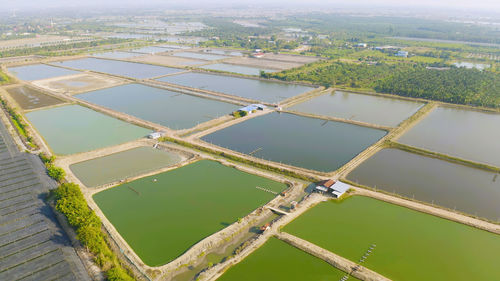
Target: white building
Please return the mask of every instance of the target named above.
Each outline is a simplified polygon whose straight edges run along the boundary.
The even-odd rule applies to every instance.
[[[351,186],[342,182],[339,181],[335,182],[335,181],[331,179],[329,180],[323,181],[319,183],[318,184],[315,188],[316,191],[327,194],[331,194],[334,198],[338,198],[340,197],[351,188]]]
[[[153,139],[157,139],[164,136],[165,134],[165,132],[153,132],[149,134],[148,137],[148,138]]]

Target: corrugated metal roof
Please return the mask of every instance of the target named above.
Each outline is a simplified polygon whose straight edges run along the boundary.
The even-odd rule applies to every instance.
[[[333,189],[335,191],[342,192],[340,193],[345,193],[351,186],[345,183],[338,181],[330,188]]]

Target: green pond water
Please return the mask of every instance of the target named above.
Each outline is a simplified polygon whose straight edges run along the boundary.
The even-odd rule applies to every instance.
[[[146,86],[139,84],[129,84],[76,95],[74,97],[118,111],[155,123],[169,127],[173,129],[185,129],[221,116],[229,114],[239,108],[239,106],[232,104],[185,94],[182,94],[158,88]]]
[[[276,103],[280,101],[303,93],[314,89],[314,88],[306,86],[282,83],[277,82],[242,78],[227,76],[211,74],[190,72],[182,74],[163,77],[156,80],[180,85],[223,93],[264,102],[272,103]]]
[[[261,71],[268,72],[274,72],[275,70],[257,68],[253,67],[236,65],[220,63],[216,64],[212,64],[208,65],[200,66],[200,68],[214,70],[229,72],[242,74],[247,75],[252,75],[259,76]]]
[[[305,213],[284,228],[284,231],[290,233],[353,261],[357,262],[367,251],[372,244],[377,245],[362,265],[393,280],[409,281],[476,280],[500,280],[500,268],[498,264],[500,249],[500,236],[468,226],[366,197],[355,196],[340,202],[327,202],[321,203]]]
[[[143,174],[162,168],[176,164],[181,161],[181,157],[177,154],[167,151],[144,146],[98,158],[70,165],[71,170],[82,183],[88,187],[94,187],[131,177]]]
[[[242,233],[238,234],[230,243],[223,245],[224,249],[218,248],[214,252],[210,252],[201,258],[200,264],[193,266],[188,267],[186,271],[179,274],[174,277],[176,281],[192,281],[196,276],[199,273],[204,269],[207,268],[210,263],[214,265],[224,261],[228,258],[233,255],[236,249],[245,241],[252,239],[260,234],[259,226],[261,226],[275,219],[280,216],[272,212],[272,214],[259,221],[247,230],[242,231]]]
[[[29,81],[38,80],[68,75],[78,74],[79,72],[57,67],[47,65],[43,64],[33,64],[35,65],[30,65],[14,67],[8,67],[9,72],[16,76],[18,79]]]
[[[328,121],[289,114],[276,112],[250,119],[202,137],[202,140],[246,154],[252,153],[253,156],[273,161],[324,172],[328,172],[338,169],[358,154],[384,136],[386,131],[363,127],[347,123]]]
[[[151,266],[157,266],[168,263],[186,251],[192,246],[204,238],[226,227],[272,199],[276,195],[256,188],[257,186],[279,192],[286,188],[285,184],[280,183],[231,168],[214,161],[203,160],[180,168],[127,183],[101,192],[94,195],[94,200],[122,236],[144,262]]]
[[[500,174],[477,169],[395,149],[384,149],[365,161],[348,175],[348,179],[364,185],[374,187],[378,189],[396,193],[407,197],[457,210],[462,212],[500,222],[500,205],[497,201],[500,197]]]
[[[54,153],[61,155],[70,154],[89,151],[130,141],[141,138],[149,134],[150,130],[133,125],[81,106],[75,105],[64,106],[30,112],[25,115],[43,137]]]
[[[470,160],[500,167],[500,114],[488,113],[443,107],[438,107],[400,138],[398,141],[405,144],[443,153]]]
[[[415,113],[423,104],[415,102],[369,95],[350,93],[346,92],[336,91],[335,93],[322,95],[291,107],[290,110],[320,115],[330,116],[376,124],[378,125],[394,127]]]
[[[217,281],[258,281],[262,280],[285,281],[302,281],[306,280],[315,281],[337,281],[347,274],[337,269],[324,261],[298,249],[276,238],[270,238],[265,244],[250,255],[241,262],[233,266],[220,277]],[[358,280],[352,276],[347,280]]]
[[[51,63],[53,64],[83,70],[89,70],[123,76],[141,79],[151,78],[183,71],[182,69],[172,68],[146,64],[136,63],[121,61],[92,58],[82,58],[84,59],[70,60]]]

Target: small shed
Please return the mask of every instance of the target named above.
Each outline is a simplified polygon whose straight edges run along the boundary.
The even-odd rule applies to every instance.
[[[341,196],[351,188],[351,186],[345,183],[338,181],[334,181],[333,179],[329,179],[320,182],[316,185],[315,190],[319,192],[327,194],[331,194],[334,198],[338,198]]]
[[[157,139],[164,136],[165,134],[165,132],[153,132],[149,134],[148,137],[148,138],[153,139]]]
[[[242,111],[248,113],[246,114],[250,114],[257,110],[263,110],[267,107],[261,104],[251,104],[237,110],[237,111],[242,112]]]
[[[351,186],[345,183],[338,181],[336,183],[332,185],[330,189],[332,194],[335,198],[339,198],[351,188]]]

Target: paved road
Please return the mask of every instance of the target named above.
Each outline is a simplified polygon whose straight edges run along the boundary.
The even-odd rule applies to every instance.
[[[55,184],[46,176],[42,164],[34,155],[19,152],[11,137],[0,120],[0,280],[91,280],[67,237],[58,224],[50,207],[44,202],[43,197],[50,188],[54,188]]]

